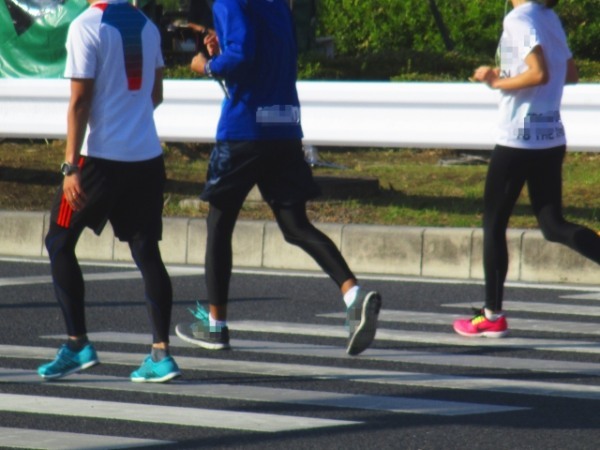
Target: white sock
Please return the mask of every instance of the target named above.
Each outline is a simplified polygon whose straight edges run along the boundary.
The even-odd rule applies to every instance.
[[[220,329],[228,325],[227,324],[226,319],[225,321],[217,320],[213,317],[211,313],[209,313],[209,326],[211,330],[216,329]]]
[[[484,313],[486,318],[491,321],[495,321],[504,315],[503,314],[502,312],[495,313],[492,311],[486,308],[484,308]]]
[[[344,293],[343,299],[348,309],[349,306],[350,307],[356,298],[359,289],[358,285],[351,287],[345,294]]]

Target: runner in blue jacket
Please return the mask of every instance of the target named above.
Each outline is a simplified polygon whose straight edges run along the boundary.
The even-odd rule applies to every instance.
[[[226,93],[216,136],[217,143],[211,154],[206,183],[201,199],[209,202],[205,271],[209,309],[208,314],[199,304],[195,314],[197,322],[177,325],[176,332],[182,339],[208,349],[230,349],[227,316],[228,289],[232,270],[232,235],[239,212],[247,195],[254,185],[258,185],[263,198],[270,206],[286,241],[298,246],[308,253],[339,286],[347,307],[347,322],[349,327],[348,354],[355,355],[365,350],[374,340],[381,301],[380,293],[362,289],[335,244],[311,224],[306,213],[306,201],[319,195],[320,191],[303,156],[300,108],[296,87],[297,69],[297,46],[292,14],[285,0],[215,0],[213,7],[215,32],[209,33],[204,41],[211,57],[208,61],[201,52],[191,62],[193,72],[218,79]]]

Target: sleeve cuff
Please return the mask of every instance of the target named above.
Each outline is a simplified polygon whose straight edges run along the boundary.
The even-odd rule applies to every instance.
[[[212,60],[208,60],[205,65],[204,68],[205,75],[211,78],[213,78],[213,74],[211,68],[211,64]]]

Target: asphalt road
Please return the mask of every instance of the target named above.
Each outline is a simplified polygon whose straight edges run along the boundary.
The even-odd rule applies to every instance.
[[[39,364],[51,360],[64,337],[62,317],[55,301],[47,262],[0,259],[0,448],[86,449],[111,448],[376,449],[600,449],[600,291],[573,286],[513,285],[507,289],[506,300],[511,336],[501,340],[463,338],[452,333],[451,321],[459,315],[469,314],[470,305],[481,306],[482,285],[449,280],[363,279],[362,285],[381,291],[384,304],[375,345],[358,358],[344,355],[343,303],[333,282],[319,274],[261,273],[235,273],[231,285],[230,322],[233,350],[218,352],[201,350],[172,337],[172,352],[183,372],[182,379],[163,385],[130,383],[128,377],[149,351],[150,335],[141,281],[133,266],[85,265],[88,328],[102,363],[84,373],[53,382],[44,382],[34,373]],[[206,298],[200,267],[170,267],[175,297],[173,324],[191,319],[188,309]]]

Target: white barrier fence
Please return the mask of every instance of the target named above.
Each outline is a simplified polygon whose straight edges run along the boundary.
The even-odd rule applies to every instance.
[[[338,82],[316,82],[304,81],[297,84],[302,107],[302,121],[306,143],[316,145],[415,148],[488,149],[493,148],[497,115],[498,93],[480,84],[462,83]],[[60,79],[0,79],[0,138],[64,138],[66,134],[66,113],[69,95],[69,81]],[[159,135],[164,142],[213,142],[223,94],[218,85],[212,80],[165,80],[164,101],[155,114]],[[566,87],[563,99],[563,118],[567,131],[569,149],[573,151],[600,151],[600,84],[581,84]]]

